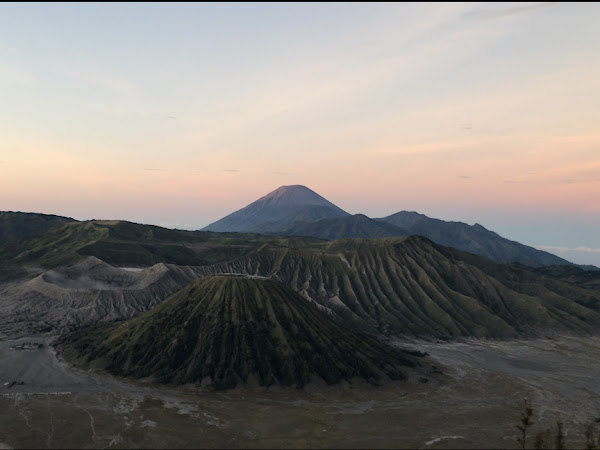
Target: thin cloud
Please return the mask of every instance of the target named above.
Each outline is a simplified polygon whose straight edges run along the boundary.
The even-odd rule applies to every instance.
[[[555,246],[545,245],[538,245],[537,248],[556,252],[566,252],[570,251],[588,253],[600,253],[600,248],[592,248],[585,246],[579,246],[574,248],[568,247]]]
[[[295,175],[295,173],[287,172],[279,172],[275,171],[277,172],[271,172],[272,174],[279,175]]]
[[[164,169],[150,168],[145,168],[142,170],[149,171],[165,172],[168,170]]]
[[[459,129],[463,131],[467,132],[473,135],[483,135],[487,136],[492,135],[496,136],[497,135],[503,135],[507,134],[503,131],[498,129],[482,128],[475,127],[472,123],[464,123],[459,125]]]
[[[466,179],[472,179],[472,176],[462,175],[460,175],[459,178]]]
[[[177,120],[177,117],[170,115],[166,117],[168,119]]]
[[[240,171],[237,169],[223,169],[222,172],[236,173]]]
[[[504,7],[488,7],[465,12],[462,18],[469,19],[492,19],[521,14],[530,12],[531,11],[548,7],[554,5],[556,2],[540,2],[532,4]]]

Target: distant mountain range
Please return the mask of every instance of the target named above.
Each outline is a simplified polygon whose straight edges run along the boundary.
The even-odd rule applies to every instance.
[[[305,186],[293,185],[281,187],[243,208],[205,227],[201,231],[219,232],[256,233],[268,236],[287,236],[310,237],[328,240],[355,238],[376,238],[415,235],[427,237],[436,243],[472,253],[500,263],[514,263],[532,267],[559,266],[574,266],[587,270],[600,270],[595,266],[575,264],[550,253],[505,238],[479,224],[471,225],[432,218],[416,212],[402,211],[383,218],[370,218],[362,214],[351,215]],[[0,212],[0,259],[4,248],[9,247],[22,240],[41,235],[58,225],[79,222],[67,217],[32,213]],[[131,249],[147,264],[163,261],[191,264],[205,264],[212,258],[203,259],[186,247],[154,247],[149,243]],[[124,232],[128,228],[127,222],[120,221],[118,229]],[[111,260],[111,256],[103,254],[99,258]],[[177,230],[169,230],[170,233],[185,233]],[[110,248],[104,247],[103,252],[110,252]],[[238,254],[233,247],[231,256]],[[4,277],[0,268],[0,280]],[[164,230],[156,226],[155,230]],[[179,252],[176,256],[173,251]]]
[[[573,265],[569,261],[547,252],[506,239],[494,232],[487,229],[480,224],[470,225],[460,222],[452,222],[431,218],[415,212],[402,211],[395,214],[376,220],[389,223],[409,231],[410,234],[422,235],[441,245],[452,247],[488,258],[494,261],[504,263],[511,263],[515,262],[526,265],[535,267],[551,265]]]
[[[402,211],[383,218],[373,219],[361,214],[350,215],[305,186],[283,186],[245,207],[206,227],[202,230],[223,232],[242,231],[272,235],[295,236],[308,236],[331,240],[347,238],[373,238],[412,235],[414,234],[424,236],[439,244],[476,254],[500,263],[517,263],[533,267],[539,267],[551,265],[575,265],[570,262],[553,254],[504,238],[479,224],[471,225],[460,222],[450,222],[432,218],[416,212]],[[594,266],[583,266],[588,270]]]

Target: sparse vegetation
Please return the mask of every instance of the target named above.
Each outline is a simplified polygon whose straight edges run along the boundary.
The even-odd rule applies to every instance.
[[[546,429],[538,432],[535,436],[534,441],[534,449],[538,450],[549,449],[552,447],[552,433],[550,429]]]
[[[534,439],[533,448],[537,450],[542,449],[551,449],[560,450],[574,447],[567,447],[566,438],[564,431],[562,420],[557,420],[554,426],[539,429],[535,435]],[[526,400],[524,410],[521,414],[520,423],[516,426],[522,434],[516,439],[521,449],[527,449],[527,438],[529,430],[534,424],[532,420],[533,410]],[[584,425],[583,434],[585,441],[585,450],[600,449],[600,435],[596,430],[596,421],[593,419]]]
[[[529,429],[532,424],[531,417],[533,413],[532,409],[525,400],[525,411],[521,415],[521,423],[516,426],[521,432],[522,434],[518,439],[522,449],[526,449],[527,434]]]

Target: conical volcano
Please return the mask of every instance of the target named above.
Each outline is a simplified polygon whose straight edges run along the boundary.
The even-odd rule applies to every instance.
[[[348,216],[349,214],[310,189],[301,185],[293,185],[291,186],[282,186],[247,206],[205,227],[203,231],[230,232],[277,232],[285,229],[295,222],[309,222],[322,219]]]
[[[417,365],[416,358],[407,352],[386,345],[372,336],[354,331],[342,325],[295,292],[280,283],[264,279],[235,276],[210,276],[201,278],[140,317],[119,324],[84,330],[62,339],[59,345],[68,358],[74,357],[85,364],[89,363],[118,375],[140,378],[149,377],[159,382],[177,384],[200,383],[222,389],[234,387],[239,384],[267,386],[273,384],[301,387],[312,381],[321,379],[330,384],[359,377],[372,382],[406,378],[401,369]]]

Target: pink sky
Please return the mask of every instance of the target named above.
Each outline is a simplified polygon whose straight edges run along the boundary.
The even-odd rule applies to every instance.
[[[61,214],[77,218],[118,218],[175,227],[200,228],[283,185],[304,184],[351,213],[384,216],[406,208],[447,220],[477,222],[512,239],[532,245],[566,249],[600,265],[600,167],[600,4],[443,4],[360,4],[142,5],[101,4],[31,8],[14,4],[0,6],[0,209]]]

